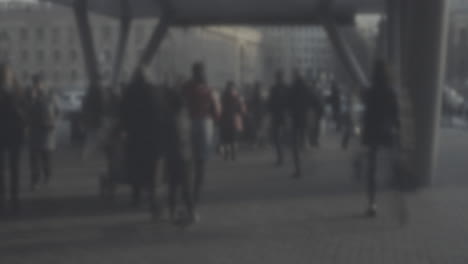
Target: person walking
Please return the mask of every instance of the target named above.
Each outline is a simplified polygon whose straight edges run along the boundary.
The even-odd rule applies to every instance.
[[[7,209],[11,209],[11,213],[17,215],[20,211],[19,183],[20,179],[20,162],[21,150],[24,139],[25,125],[25,111],[18,85],[15,82],[12,70],[8,65],[0,65],[0,120],[1,124],[0,135],[0,216],[7,216]],[[7,166],[9,170],[9,189],[10,199],[7,198],[7,194],[5,169]],[[7,208],[7,201],[8,199],[9,207]]]
[[[324,113],[324,105],[323,98],[319,90],[316,81],[310,91],[311,101],[311,105],[312,109],[309,111],[310,115],[309,119],[310,119],[309,129],[308,134],[310,145],[314,147],[320,147],[320,142],[321,126]]]
[[[205,175],[206,164],[212,144],[214,131],[214,127],[213,120],[219,118],[221,114],[221,107],[212,89],[207,85],[204,63],[198,62],[192,66],[192,79],[187,82],[183,89],[183,96],[187,103],[189,113],[191,122],[191,139],[194,163],[194,174],[195,178],[194,189],[194,202],[196,206],[200,202],[201,191]]]
[[[376,179],[378,154],[382,149],[390,147],[395,144],[395,140],[399,127],[399,119],[398,108],[395,93],[392,86],[387,65],[381,58],[375,62],[372,85],[369,90],[365,92],[364,97],[365,110],[363,118],[363,133],[362,137],[363,143],[367,148],[368,163],[367,174],[367,192],[368,204],[367,215],[371,217],[375,217],[377,212],[376,199],[376,190],[377,192]]]
[[[32,80],[32,85],[28,99],[28,131],[31,177],[31,191],[35,190],[41,182],[47,184],[50,180],[52,172],[52,154],[55,147],[55,129],[57,116],[58,114],[53,100],[47,93],[42,77],[37,73]]]
[[[125,137],[125,155],[127,175],[132,186],[132,205],[139,206],[141,202],[141,195],[142,191],[148,191],[149,195],[149,202],[154,218],[160,217],[161,209],[155,193],[156,183],[155,178],[158,164],[161,154],[161,143],[163,122],[162,121],[162,112],[161,94],[160,89],[150,84],[147,79],[145,70],[141,67],[135,74],[131,82],[125,91],[122,97],[120,112],[120,125]]]
[[[284,158],[283,153],[282,135],[285,127],[285,123],[287,102],[286,96],[287,96],[286,86],[283,73],[281,70],[278,70],[275,75],[275,82],[270,91],[268,102],[268,110],[271,116],[271,129],[273,142],[276,152],[276,158],[277,156],[276,165],[281,167]]]
[[[337,82],[333,80],[331,88],[331,93],[328,99],[332,112],[332,119],[335,123],[335,127],[337,132],[341,131],[342,120],[341,119],[341,107],[342,109],[341,100],[341,94],[339,86]]]
[[[168,174],[168,196],[170,217],[173,223],[179,225],[187,225],[193,223],[196,219],[194,208],[192,190],[192,172],[193,160],[190,141],[190,118],[188,112],[187,105],[180,90],[181,86],[177,86],[170,89],[165,89],[165,119],[164,128],[165,133],[164,148],[166,171]],[[177,214],[177,200],[179,193],[182,194],[182,198],[185,206],[185,216],[181,216]]]
[[[252,137],[251,146],[262,146],[262,130],[264,122],[265,110],[265,102],[262,93],[262,86],[260,82],[256,82],[254,85],[253,92],[249,101],[249,114],[252,125]]]
[[[223,147],[225,160],[229,159],[234,160],[236,159],[236,141],[238,137],[243,130],[243,116],[247,113],[246,107],[241,98],[239,94],[235,89],[234,83],[231,80],[227,85],[224,93],[222,97],[222,102],[223,110],[220,121],[220,131],[221,139]]]
[[[295,170],[293,174],[293,178],[299,178],[302,176],[300,152],[304,147],[305,139],[305,135],[308,117],[308,112],[311,105],[311,95],[304,79],[298,70],[294,70],[293,75],[293,82],[290,88],[288,99],[288,105],[291,123],[292,133],[291,145]]]

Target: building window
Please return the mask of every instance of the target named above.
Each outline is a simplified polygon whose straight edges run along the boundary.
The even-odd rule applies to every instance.
[[[37,63],[42,64],[44,61],[44,51],[42,50],[38,50],[36,53],[36,57]]]
[[[37,28],[36,31],[36,37],[37,41],[43,41],[44,37],[44,29],[42,28]]]
[[[103,53],[103,59],[105,63],[110,63],[112,60],[112,52],[109,50],[105,50]]]
[[[57,71],[56,70],[53,74],[53,79],[55,82],[59,82],[60,80],[60,73]]]
[[[70,80],[72,81],[76,81],[78,78],[78,74],[76,70],[72,70],[70,76]]]
[[[70,51],[70,59],[72,63],[76,62],[78,57],[77,53],[78,52],[74,49]]]
[[[145,35],[145,28],[141,25],[137,25],[135,31],[135,40],[136,44],[140,44],[144,41]]]
[[[21,28],[20,31],[20,37],[21,41],[27,41],[29,38],[29,32],[27,28]]]
[[[10,39],[9,35],[7,31],[0,31],[0,43],[3,43],[1,42],[5,43],[10,41]]]
[[[52,29],[52,41],[55,45],[56,44],[60,43],[61,36],[60,36],[61,34],[59,33],[61,33],[59,28],[57,27],[56,27]]]
[[[22,50],[21,53],[21,58],[22,62],[27,62],[29,59],[29,54],[28,50]]]
[[[74,44],[75,42],[76,36],[76,32],[75,28],[70,26],[68,29],[68,40],[70,44]]]
[[[55,50],[53,54],[53,55],[55,62],[60,62],[61,60],[62,55],[60,51],[61,50]]]
[[[102,27],[102,39],[105,41],[111,41],[112,39],[112,30],[111,26],[107,25],[106,25]]]

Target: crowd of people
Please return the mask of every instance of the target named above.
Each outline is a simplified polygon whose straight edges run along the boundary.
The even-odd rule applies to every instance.
[[[28,149],[31,176],[30,187],[33,192],[42,184],[48,184],[52,176],[52,154],[55,147],[54,135],[56,122],[59,112],[50,94],[44,86],[43,78],[39,75],[33,76],[31,88],[23,89],[19,84],[11,68],[6,65],[0,65],[0,120],[1,124],[0,133],[0,215],[6,214],[8,208],[15,215],[20,212],[19,186],[20,172],[20,161],[24,149]],[[7,191],[5,175],[7,167],[9,172],[9,199],[7,199]]]
[[[281,166],[284,161],[284,145],[290,146],[294,168],[292,178],[302,178],[302,152],[307,147],[319,147],[321,125],[326,113],[326,104],[331,110],[330,118],[337,130],[343,133],[342,147],[346,149],[353,132],[354,120],[351,113],[351,99],[343,95],[337,83],[332,83],[330,95],[324,96],[314,84],[309,84],[299,70],[293,70],[290,84],[286,82],[284,71],[276,71],[274,82],[266,97],[261,83],[255,83],[247,96],[243,95],[234,82],[228,81],[220,98],[207,82],[204,64],[200,62],[193,64],[191,80],[170,85],[153,85],[149,80],[146,68],[140,67],[128,84],[124,86],[120,96],[114,93],[106,97],[100,88],[90,89],[83,103],[83,113],[80,118],[87,134],[84,153],[90,151],[89,145],[99,145],[94,141],[98,138],[111,163],[112,151],[120,150],[124,165],[121,169],[132,190],[131,202],[135,206],[139,206],[146,191],[153,217],[160,218],[163,207],[155,191],[159,182],[155,179],[159,166],[163,163],[167,176],[169,216],[174,223],[189,224],[199,221],[198,209],[201,200],[207,165],[211,152],[216,148],[225,160],[236,160],[239,140],[251,147],[265,147],[269,138],[276,152],[276,165]],[[31,88],[26,90],[20,88],[10,68],[4,64],[0,69],[0,118],[2,125],[0,132],[0,213],[6,213],[8,208],[15,214],[20,213],[19,190],[19,162],[25,138],[29,147],[31,174],[31,190],[35,189],[42,183],[48,183],[51,177],[55,124],[59,114],[47,90],[40,75],[34,76]],[[379,149],[388,145],[398,118],[396,102],[388,98],[394,98],[385,63],[376,63],[373,86],[362,97],[367,109],[363,117],[364,142],[369,148],[368,187],[369,215],[375,215],[375,174],[376,156]],[[4,166],[8,160],[10,174],[10,203],[7,207]],[[178,214],[177,202],[180,195],[183,202],[183,214]],[[220,140],[215,142],[215,133]]]

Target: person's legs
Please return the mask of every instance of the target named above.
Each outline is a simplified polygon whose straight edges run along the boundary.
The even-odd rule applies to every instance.
[[[12,147],[9,151],[9,156],[10,178],[10,188],[11,202],[10,200],[11,208],[12,210],[15,214],[19,212],[20,208],[19,193],[20,161],[20,150],[21,146],[18,146],[20,145]]]
[[[132,206],[138,207],[141,201],[141,181],[143,168],[141,167],[140,156],[136,155],[139,154],[134,150],[137,148],[130,143],[127,143],[125,149],[126,175],[128,178],[131,185],[132,191],[131,197],[132,201],[131,200]]]
[[[367,183],[367,192],[369,207],[367,212],[369,216],[375,216],[376,212],[376,184],[377,162],[377,156],[378,152],[377,147],[371,147],[368,154],[368,160]]]
[[[196,159],[194,165],[195,178],[194,195],[194,202],[197,206],[200,200],[200,195],[204,180],[205,166],[205,160],[201,159]]]
[[[44,178],[45,179],[43,179],[45,183],[49,183],[51,177],[52,169],[52,151],[50,150],[45,149],[41,151],[41,162]]]
[[[34,190],[39,182],[41,171],[40,160],[40,156],[41,156],[39,147],[34,145],[31,145],[29,149],[30,166],[31,180],[31,190]]]
[[[321,127],[321,120],[319,115],[317,114],[314,118],[313,122],[312,135],[312,142],[313,146],[318,147],[320,146],[319,142]]]
[[[161,209],[158,198],[156,192],[157,175],[159,162],[159,158],[155,155],[150,155],[146,161],[145,180],[145,182],[147,182],[148,191],[149,195],[149,202],[152,213],[154,217],[159,217],[161,213]]]
[[[182,193],[183,199],[184,200],[189,217],[193,219],[195,217],[194,212],[194,207],[191,192],[191,180],[190,173],[191,169],[190,162],[188,161],[182,161],[183,165],[181,166],[180,183],[182,189]]]
[[[170,216],[170,217],[173,222],[176,218],[175,212],[176,208],[177,191],[178,179],[177,171],[177,167],[176,163],[173,158],[168,158],[166,161],[167,170],[168,176],[168,201]]]
[[[281,140],[281,124],[277,121],[272,121],[274,122],[272,126],[272,133],[273,141],[277,156],[277,165],[282,165],[283,163],[283,154]]]
[[[348,123],[346,123],[344,128],[344,132],[341,144],[342,145],[342,149],[346,150],[347,149],[348,149],[350,138],[351,140],[352,132],[352,125]]]
[[[6,156],[5,152],[5,148],[3,146],[1,147],[0,148],[0,216],[5,213],[6,205],[6,197],[5,178],[5,160]]]
[[[232,141],[229,145],[231,150],[230,151],[231,156],[231,160],[235,161],[236,159],[236,145],[235,141]]]
[[[293,124],[292,133],[292,139],[291,141],[294,166],[295,171],[294,172],[293,177],[298,178],[301,176],[301,172],[300,151],[300,146],[301,142],[300,138],[301,130],[298,125],[299,124]]]

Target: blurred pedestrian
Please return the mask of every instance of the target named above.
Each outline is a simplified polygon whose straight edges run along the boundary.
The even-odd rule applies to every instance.
[[[283,158],[284,160],[283,151],[282,137],[285,127],[286,120],[287,102],[287,93],[286,86],[283,73],[281,70],[278,70],[275,75],[275,82],[270,91],[268,102],[268,110],[270,114],[271,118],[271,128],[273,143],[276,151],[276,155],[277,159],[276,164],[280,167],[283,163]]]
[[[0,65],[0,120],[1,124],[0,135],[0,216],[7,214],[7,194],[5,169],[8,165],[9,173],[9,208],[13,214],[18,214],[20,210],[19,183],[20,179],[20,160],[21,148],[24,140],[25,122],[25,111],[18,85],[15,82],[13,73],[10,67],[6,65]]]
[[[248,107],[249,111],[248,114],[250,117],[252,133],[251,144],[253,146],[262,146],[262,135],[261,135],[264,123],[265,111],[265,101],[263,97],[262,90],[262,84],[259,82],[255,82],[252,94],[250,99],[248,103]]]
[[[328,99],[328,101],[331,107],[332,113],[332,119],[335,124],[336,131],[340,131],[341,129],[341,111],[342,107],[341,102],[341,92],[338,83],[335,81],[333,81],[331,87],[331,93]]]
[[[191,122],[191,139],[194,163],[194,174],[195,178],[194,193],[194,200],[196,205],[198,204],[205,175],[206,163],[208,159],[210,150],[213,146],[213,142],[214,128],[213,119],[218,119],[221,114],[221,107],[218,100],[215,96],[213,90],[208,86],[206,78],[205,67],[203,63],[198,62],[193,64],[192,73],[192,78],[184,87],[183,94],[188,106]]]
[[[234,160],[236,159],[236,141],[242,131],[244,127],[243,122],[243,118],[246,113],[246,107],[241,98],[241,97],[235,88],[234,82],[230,81],[227,85],[225,91],[222,96],[222,102],[223,110],[220,121],[221,140],[224,152],[224,156],[225,160],[229,159]]]
[[[296,69],[293,73],[293,82],[290,88],[288,100],[290,118],[291,122],[292,134],[291,145],[295,170],[293,174],[294,179],[302,176],[300,151],[304,148],[305,140],[305,135],[308,118],[308,114],[311,104],[311,94],[301,73]]]
[[[161,92],[159,88],[151,85],[147,79],[145,69],[139,68],[122,96],[120,115],[121,128],[125,136],[125,156],[127,172],[132,188],[132,204],[139,207],[141,200],[141,192],[146,190],[149,194],[149,202],[154,217],[160,217],[161,209],[155,193],[157,165],[161,154],[161,143],[163,123],[162,118],[163,113],[161,99]]]
[[[395,94],[391,82],[387,65],[383,60],[380,59],[375,62],[372,85],[369,90],[364,95],[365,110],[363,118],[363,143],[368,149],[367,187],[368,205],[367,214],[372,217],[376,215],[377,211],[376,202],[376,179],[378,154],[381,149],[390,147],[396,143],[396,136],[398,132],[399,124],[399,119],[398,108]]]
[[[312,108],[310,112],[311,114],[309,118],[310,122],[309,131],[309,141],[311,146],[318,147],[320,146],[320,142],[321,126],[324,113],[324,101],[321,93],[318,89],[317,85],[313,84],[310,92]]]
[[[40,183],[49,183],[52,172],[52,158],[55,147],[55,132],[58,115],[58,111],[54,101],[49,95],[42,78],[38,73],[32,77],[32,86],[28,98],[28,131],[31,177],[31,190],[35,190]]]
[[[81,112],[81,121],[85,136],[85,139],[82,154],[82,158],[85,159],[89,157],[93,153],[97,150],[101,139],[100,137],[102,132],[101,128],[102,128],[103,119],[105,112],[105,98],[103,88],[99,85],[95,85],[89,87],[83,99],[82,107]]]
[[[354,124],[352,107],[353,105],[351,97],[351,95],[349,95],[345,97],[345,99],[342,111],[342,122],[343,134],[341,144],[342,149],[347,150],[349,145],[349,143],[354,133]]]
[[[192,177],[193,153],[191,149],[190,122],[190,118],[186,103],[180,90],[181,88],[178,84],[177,86],[166,90],[164,96],[166,104],[165,103],[166,110],[164,131],[165,160],[166,170],[168,174],[169,200],[169,207],[170,217],[173,223],[185,225],[192,223],[196,220],[195,216],[192,191]],[[177,202],[179,194],[181,194],[185,207],[186,215],[181,217],[177,212]]]

